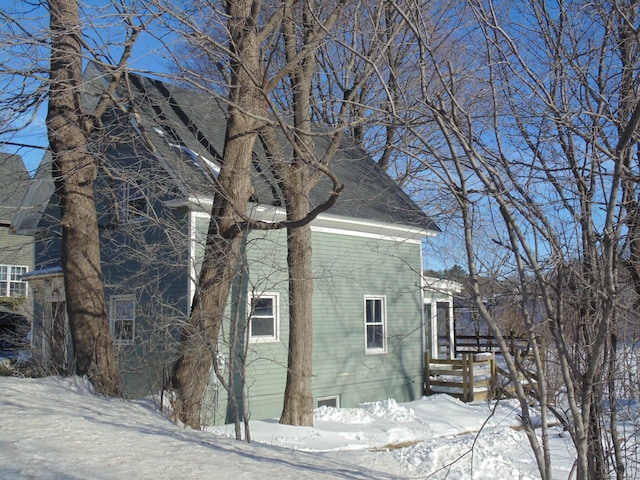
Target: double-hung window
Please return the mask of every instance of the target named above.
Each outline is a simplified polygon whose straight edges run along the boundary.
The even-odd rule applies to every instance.
[[[384,353],[387,351],[386,328],[386,298],[383,296],[367,296],[365,298],[365,348],[366,353]]]
[[[250,301],[249,336],[252,341],[263,342],[273,342],[278,341],[279,333],[279,298],[278,294],[264,293],[263,294],[251,296]]]
[[[110,312],[110,321],[114,344],[133,344],[135,336],[135,316],[136,304],[134,295],[116,295],[111,297]]]
[[[0,265],[0,297],[25,297],[27,294],[27,283],[21,280],[21,276],[27,273],[28,269],[28,266],[4,265]]]

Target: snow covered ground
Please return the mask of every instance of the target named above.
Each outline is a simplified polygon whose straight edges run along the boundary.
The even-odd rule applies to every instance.
[[[281,426],[275,421],[251,421],[254,443],[249,444],[228,438],[233,430],[229,426],[196,431],[175,425],[148,400],[126,401],[95,396],[80,378],[23,379],[0,377],[0,478],[5,479],[247,479],[265,479],[333,478],[350,480],[412,478],[483,479],[534,479],[539,477],[524,434],[516,429],[518,409],[515,402],[465,404],[445,395],[437,395],[406,404],[397,404],[393,399],[350,409],[321,408],[316,411],[314,428]],[[554,451],[554,478],[567,478],[572,464],[570,439],[558,429],[551,440]]]

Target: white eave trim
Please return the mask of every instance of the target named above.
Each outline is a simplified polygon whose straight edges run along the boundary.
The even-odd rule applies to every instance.
[[[422,276],[423,286],[425,292],[435,292],[442,293],[450,295],[456,293],[461,293],[463,288],[462,284],[453,280],[441,279],[433,277],[426,276]]]
[[[376,239],[384,239],[394,241],[405,241],[421,243],[422,238],[436,236],[438,232],[424,228],[399,224],[394,224],[358,218],[338,216],[322,212],[316,219],[311,222],[311,231],[354,236]],[[285,210],[281,207],[255,204],[250,207],[252,217],[265,221],[281,221],[285,219]]]
[[[45,280],[51,278],[58,278],[63,276],[63,271],[62,267],[53,267],[36,270],[33,270],[22,275],[21,278],[24,282]]]
[[[168,208],[183,209],[188,209],[197,211],[200,210],[206,213],[210,212],[213,203],[212,199],[199,199],[195,197],[191,197],[187,198],[182,198],[171,200],[163,201],[163,205]]]
[[[425,237],[435,236],[437,232],[418,227],[398,224],[394,224],[363,219],[342,217],[329,214],[321,214],[312,222],[311,227],[312,231],[359,236],[368,238],[383,239],[394,241],[406,241],[418,243]]]
[[[406,225],[381,222],[365,219],[345,217],[323,213],[318,216],[311,224],[311,231],[397,241],[405,241],[420,243],[423,238],[436,236],[439,232],[432,230]],[[261,204],[249,203],[248,214],[253,218],[260,221],[273,222],[283,221],[286,217],[285,208]],[[200,199],[191,197],[187,199],[177,199],[164,202],[165,206],[172,208],[185,208],[206,213],[210,212],[212,205],[212,199]]]

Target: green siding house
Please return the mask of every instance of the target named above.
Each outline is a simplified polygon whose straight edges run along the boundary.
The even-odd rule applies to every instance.
[[[133,397],[166,388],[181,326],[187,318],[196,283],[224,144],[226,108],[223,103],[202,93],[132,74],[129,83],[133,96],[120,92],[127,109],[113,109],[105,123],[105,134],[92,145],[102,164],[95,186],[102,238],[103,271],[112,329],[127,393]],[[423,359],[431,327],[425,323],[422,242],[439,229],[375,163],[367,154],[346,139],[329,165],[346,186],[336,205],[311,223],[314,289],[313,386],[317,405],[355,406],[363,402],[393,398],[401,402],[416,399],[423,393]],[[288,321],[286,231],[249,231],[245,236],[242,257],[230,296],[220,345],[216,345],[216,364],[207,394],[206,422],[219,423],[231,421],[230,399],[246,392],[245,412],[255,419],[277,417],[281,412],[287,365]],[[36,269],[29,279],[38,293],[35,297],[34,349],[44,363],[67,372],[74,356],[68,340],[47,338],[55,323],[64,325],[64,300],[56,232],[57,199],[50,184],[50,163],[44,159],[31,198],[36,198],[15,221],[17,231],[36,234]],[[276,222],[284,217],[281,192],[266,163],[265,154],[257,144],[254,154],[253,186],[255,192],[247,214],[256,219]],[[87,68],[87,102],[91,102],[106,84],[99,70]],[[331,183],[322,179],[312,191],[311,206],[321,203],[331,188]],[[320,134],[314,139],[319,158],[329,148],[330,139]],[[62,367],[51,359],[57,348],[66,354]]]

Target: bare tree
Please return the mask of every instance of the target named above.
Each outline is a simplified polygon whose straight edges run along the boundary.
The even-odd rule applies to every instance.
[[[235,85],[236,68],[253,81],[253,85],[262,96],[264,110],[256,111],[243,108],[243,112],[252,114],[262,145],[278,183],[287,213],[287,221],[266,225],[246,220],[239,224],[251,228],[288,228],[289,302],[290,317],[289,354],[285,400],[281,422],[308,425],[312,423],[313,400],[311,388],[312,368],[312,293],[311,246],[309,222],[336,201],[341,188],[339,181],[329,170],[330,162],[354,116],[349,114],[350,107],[363,100],[357,96],[364,84],[379,74],[377,67],[396,34],[395,28],[387,28],[387,35],[375,47],[364,52],[344,39],[350,35],[361,35],[360,26],[353,23],[350,16],[363,8],[368,8],[373,17],[362,21],[369,24],[369,30],[375,37],[385,10],[376,2],[340,2],[329,5],[324,2],[297,4],[289,2],[277,2],[254,8],[250,22],[259,29],[259,44],[249,45],[247,38],[238,38],[246,48],[254,48],[260,57],[259,64],[234,57],[240,48],[230,34],[232,48],[225,48],[215,42],[216,35],[225,34],[225,29],[207,24],[206,28],[197,29],[186,16],[179,21],[198,34],[191,34],[192,48],[204,53],[191,64],[190,81],[199,83],[208,78],[210,83],[225,82]],[[351,52],[352,57],[358,58],[358,75],[352,75],[351,70],[342,70],[348,83],[340,82],[340,95],[336,97],[324,74],[318,72],[317,60],[321,55],[326,59],[340,51]],[[327,174],[333,183],[333,189],[325,203],[314,207],[310,202],[312,187]],[[316,147],[315,136],[330,137],[329,146],[323,150]],[[232,55],[231,68],[225,70],[224,55]],[[237,108],[237,99],[230,97],[230,109]],[[314,121],[325,125],[323,130],[311,125]],[[332,30],[334,25],[340,25],[339,31],[340,35]],[[330,74],[340,76],[338,66]],[[204,17],[216,19],[216,15],[211,12]],[[232,24],[226,28],[232,34]]]
[[[543,478],[551,478],[547,420],[552,411],[570,433],[577,451],[576,478],[604,478],[613,472],[621,479],[626,473],[621,441],[616,422],[616,340],[623,326],[627,306],[623,302],[621,269],[626,258],[634,268],[632,251],[637,185],[635,178],[638,133],[637,60],[638,37],[637,2],[596,2],[587,10],[578,5],[534,0],[516,5],[506,2],[468,2],[457,18],[450,18],[447,35],[459,45],[454,58],[427,28],[429,7],[420,2],[394,3],[394,8],[414,33],[416,64],[421,74],[421,99],[397,121],[408,127],[412,147],[404,151],[430,168],[429,181],[455,202],[463,227],[471,292],[477,307],[505,352],[509,352],[498,320],[485,303],[479,281],[489,265],[501,265],[501,277],[511,279],[520,299],[519,314],[531,341],[535,362],[542,423],[541,437],[536,431],[525,388],[518,379],[519,360],[508,354],[504,355],[520,401],[522,420]],[[534,337],[540,334],[550,337],[546,358],[562,381],[558,391],[547,392],[549,373]],[[437,125],[440,141],[433,141],[433,131],[426,125]],[[487,235],[494,246],[486,249]]]
[[[312,422],[313,400],[311,392],[311,255],[308,222],[335,203],[341,187],[333,176],[334,190],[323,204],[311,208],[309,204],[309,164],[324,175],[332,175],[323,165],[327,162],[314,160],[313,146],[310,141],[309,100],[311,80],[315,71],[314,53],[341,12],[337,5],[322,15],[307,8],[304,18],[307,24],[301,40],[296,30],[301,22],[297,7],[288,2],[272,5],[233,3],[226,4],[226,13],[231,20],[225,26],[201,28],[193,24],[189,15],[170,14],[172,21],[199,33],[189,39],[206,53],[206,62],[201,62],[199,71],[211,72],[207,64],[219,65],[223,58],[222,68],[209,78],[210,83],[222,79],[229,83],[220,89],[228,89],[229,113],[225,148],[211,220],[211,226],[197,293],[192,310],[191,327],[184,332],[182,353],[174,369],[173,384],[178,393],[177,410],[180,418],[192,427],[199,425],[200,405],[214,353],[218,345],[219,332],[232,278],[239,260],[240,232],[247,229],[266,229],[289,228],[290,246],[299,245],[289,256],[291,272],[290,300],[293,338],[291,375],[297,376],[291,384],[288,404],[299,405],[286,422],[308,424]],[[246,217],[247,202],[252,192],[249,176],[255,139],[259,130],[268,153],[280,182],[288,212],[286,222],[262,223]],[[295,105],[294,125],[290,125],[280,114],[274,93],[283,87],[283,81],[295,78],[291,105]],[[264,47],[272,42],[278,45],[280,34],[285,39],[286,61],[271,68],[274,52]],[[283,145],[276,140],[275,129],[284,134],[286,148],[293,150],[295,160],[292,164],[281,156]],[[202,12],[209,11],[208,18],[216,18],[215,4],[195,5]],[[214,33],[227,33],[229,43],[225,46]],[[192,70],[189,81],[203,83]],[[304,241],[295,241],[304,232]]]
[[[50,17],[51,53],[47,124],[50,148],[53,158],[52,172],[60,202],[62,237],[62,249],[61,256],[64,275],[67,311],[74,348],[77,373],[89,377],[98,392],[110,395],[120,395],[119,373],[113,347],[104,295],[100,258],[100,244],[92,181],[96,178],[96,161],[88,149],[89,139],[100,127],[100,120],[110,103],[112,94],[124,71],[133,44],[141,28],[128,21],[128,37],[120,63],[112,71],[111,85],[93,109],[85,111],[82,100],[82,77],[83,43],[78,1],[49,1],[48,5]]]
[[[99,166],[104,168],[102,148],[111,140],[103,122],[112,118],[114,111],[126,112],[127,102],[115,94],[127,70],[134,43],[145,27],[145,13],[122,2],[107,3],[97,6],[76,2],[52,2],[35,5],[18,4],[3,10],[1,17],[0,42],[10,53],[0,72],[8,94],[2,98],[3,111],[8,115],[1,132],[7,136],[27,127],[38,126],[40,110],[44,101],[48,99],[48,114],[46,124],[52,161],[51,168],[57,199],[51,206],[60,205],[60,216],[54,213],[43,222],[50,223],[55,231],[48,238],[58,239],[43,248],[61,247],[60,253],[44,252],[43,256],[62,258],[66,299],[57,302],[54,316],[60,320],[58,328],[42,327],[51,331],[62,357],[66,352],[65,313],[68,317],[76,372],[89,377],[98,392],[113,395],[120,394],[119,372],[112,341],[103,286],[103,268],[101,264],[99,230],[105,227],[97,217],[95,181]],[[97,93],[91,90],[92,81],[84,79],[82,69],[90,62],[100,67],[102,77],[108,86]],[[104,32],[109,32],[109,41],[105,41]]]
[[[320,21],[311,3],[305,2],[301,13],[297,15],[295,2],[285,2],[282,24],[282,33],[286,63],[290,72],[288,76],[291,90],[291,108],[293,112],[293,123],[291,131],[286,131],[293,150],[293,158],[289,160],[283,156],[284,146],[279,143],[272,128],[267,126],[261,130],[261,140],[278,179],[284,197],[288,220],[293,223],[306,218],[311,210],[310,193],[313,186],[323,174],[328,173],[326,166],[339,144],[339,135],[335,136],[329,151],[325,152],[324,158],[318,160],[311,134],[311,112],[313,80],[316,69],[315,50],[328,29],[336,21],[338,10],[332,10],[328,20]],[[289,275],[289,340],[287,377],[281,423],[293,425],[313,425],[312,360],[313,337],[312,306],[313,289],[311,231],[310,224],[289,228],[287,232],[287,259]],[[302,25],[302,33],[297,33],[298,25]],[[337,187],[333,193],[337,195],[342,187]],[[318,173],[313,176],[312,168]]]
[[[337,195],[341,188],[330,170],[330,163],[341,143],[346,130],[354,133],[358,143],[363,119],[360,113],[367,109],[377,110],[380,99],[393,103],[393,93],[382,87],[382,94],[371,96],[366,86],[385,85],[381,72],[384,59],[393,55],[398,29],[387,21],[389,11],[384,2],[340,2],[331,10],[322,3],[286,4],[281,29],[284,66],[269,84],[283,77],[287,83],[278,90],[284,93],[271,103],[271,111],[278,112],[277,105],[293,114],[292,126],[285,122],[283,113],[277,116],[284,139],[279,141],[272,125],[264,125],[260,137],[283,194],[288,219],[293,225],[313,212],[310,200],[313,188],[324,175],[331,177],[334,185],[333,195]],[[287,378],[281,423],[296,425],[313,425],[313,400],[311,387],[313,338],[311,301],[313,289],[312,275],[311,228],[307,225],[287,229],[289,283],[290,327]],[[325,151],[315,146],[314,136],[330,136],[330,141]],[[370,35],[374,40],[362,43],[353,39]],[[287,158],[288,147],[292,149],[291,158]],[[318,125],[323,125],[324,131],[318,131]]]
[[[271,31],[282,12],[277,12],[266,27],[259,31],[260,4],[250,2],[230,2],[225,5],[228,20],[229,45],[225,50],[228,54],[230,75],[228,119],[222,166],[217,182],[219,188],[215,194],[203,264],[198,282],[199,288],[193,303],[189,327],[183,332],[181,352],[173,370],[172,384],[178,394],[175,404],[177,416],[185,423],[197,429],[200,425],[201,403],[218,343],[220,329],[232,281],[239,261],[242,242],[241,232],[248,228],[282,229],[283,225],[254,222],[246,216],[248,201],[253,191],[250,176],[255,141],[258,131],[268,118],[261,60],[261,40]],[[218,42],[204,34],[198,40],[210,49],[221,47]],[[313,216],[302,219],[302,224],[309,222]]]
[[[264,104],[255,73],[260,71],[259,52],[259,34],[255,16],[260,6],[254,2],[232,1],[225,6],[228,19],[231,81],[230,86],[227,130],[221,170],[218,179],[220,190],[215,193],[203,264],[200,272],[198,293],[193,302],[189,326],[182,335],[180,355],[174,367],[171,384],[177,393],[175,407],[178,418],[188,425],[196,428],[200,428],[201,403],[209,375],[232,280],[239,260],[242,242],[239,212],[245,213],[252,190],[250,175],[254,145],[258,129],[265,115]]]

